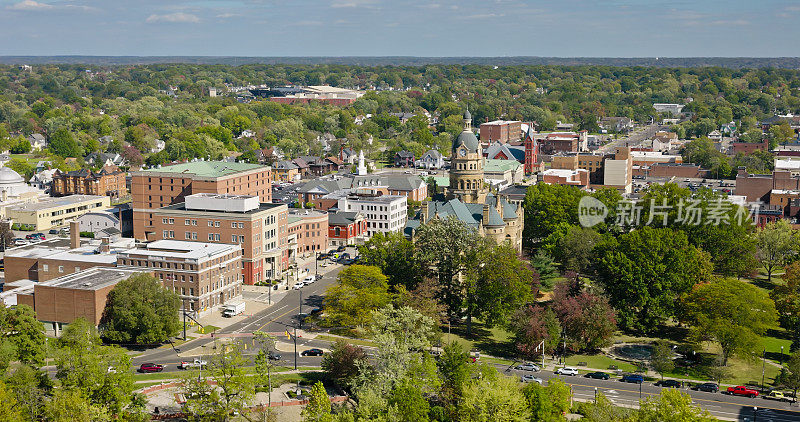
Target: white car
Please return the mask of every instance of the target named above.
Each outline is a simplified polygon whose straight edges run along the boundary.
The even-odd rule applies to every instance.
[[[574,376],[578,375],[578,371],[576,368],[572,367],[564,367],[562,368],[558,368],[555,372],[555,374],[561,375],[565,375]]]
[[[184,370],[192,368],[201,368],[201,369],[207,366],[207,362],[205,360],[197,359],[197,358],[190,362],[188,361],[182,361],[178,366],[179,369],[184,369]]]
[[[516,370],[531,371],[536,372],[540,370],[540,368],[536,365],[532,363],[524,363],[515,367]]]
[[[294,284],[292,288],[295,290],[299,290],[303,288],[305,285],[306,284],[301,281],[299,281]]]
[[[315,280],[315,276],[311,275],[309,276],[308,276],[303,279],[303,283],[306,285],[308,285],[312,284]]]

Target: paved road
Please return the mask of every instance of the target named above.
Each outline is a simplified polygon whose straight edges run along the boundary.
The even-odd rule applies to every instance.
[[[658,131],[666,128],[658,124],[651,124],[637,129],[624,138],[613,140],[607,144],[599,148],[598,151],[606,153],[614,152],[615,148],[621,146],[634,146],[646,139],[650,139]]]

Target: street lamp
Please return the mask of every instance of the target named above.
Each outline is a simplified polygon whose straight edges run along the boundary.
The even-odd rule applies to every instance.
[[[784,350],[784,346],[781,346],[781,351],[780,362],[781,367],[782,365],[783,356]]]
[[[597,391],[598,391],[597,387],[594,387],[594,403],[597,404]]]
[[[759,407],[755,406],[753,408],[753,421],[756,422],[757,420],[757,412],[758,408]]]

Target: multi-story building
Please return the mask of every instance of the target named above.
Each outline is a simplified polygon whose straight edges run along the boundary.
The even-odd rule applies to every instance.
[[[371,238],[373,234],[380,232],[384,233],[401,232],[404,228],[408,219],[407,212],[407,202],[405,197],[397,195],[381,195],[377,192],[366,189],[360,189],[338,200],[338,210],[353,212],[359,212],[363,215],[366,222],[367,239]]]
[[[104,195],[114,198],[118,198],[127,195],[126,178],[126,173],[121,170],[117,167],[113,166],[104,166],[98,173],[88,169],[84,169],[67,172],[62,172],[57,169],[53,175],[51,191],[51,196],[79,195]]]
[[[622,193],[632,193],[632,180],[633,172],[632,168],[633,164],[630,148],[622,147],[618,148],[614,158],[606,158],[604,162],[604,178],[603,185],[617,189]]]
[[[554,132],[543,135],[539,142],[540,149],[541,153],[550,155],[561,152],[580,152],[588,150],[588,132],[582,131],[580,132]]]
[[[298,189],[298,193],[304,203],[313,202],[329,194],[347,189],[371,188],[375,189],[384,188],[388,195],[399,195],[407,197],[409,201],[421,201],[428,197],[427,185],[420,177],[413,175],[400,175],[389,173],[390,174],[366,175],[361,176],[355,175],[338,175],[331,177],[324,177],[313,180],[305,184]]]
[[[253,164],[212,161],[197,161],[145,170],[131,173],[131,189],[133,209],[134,237],[139,240],[156,239],[153,212],[159,208],[183,202],[186,196],[199,193],[229,194],[258,196],[261,202],[271,203],[271,168]]]
[[[306,256],[326,250],[328,243],[328,217],[327,213],[313,210],[303,209],[305,210],[293,210],[289,215],[288,222],[289,248],[295,250],[297,254]]]
[[[480,124],[479,131],[481,143],[494,142],[506,143],[511,142],[516,142],[520,140],[522,136],[522,131],[521,126],[522,122],[518,121],[513,121],[498,120]]]
[[[195,241],[213,243],[226,243],[239,245],[243,248],[242,261],[243,282],[248,285],[267,280],[280,279],[282,274],[289,266],[292,252],[288,247],[288,209],[286,205],[261,202],[257,196],[201,193],[186,196],[184,202],[153,210],[153,236],[157,239]]]
[[[141,246],[117,252],[117,268],[150,272],[163,283],[164,287],[174,291],[180,296],[185,310],[196,312],[199,316],[208,313],[212,308],[224,304],[241,294],[242,279],[241,270],[242,249],[239,245],[165,240],[158,240]]]
[[[16,223],[32,226],[36,230],[47,230],[51,228],[66,225],[68,221],[79,217],[86,213],[110,207],[110,198],[106,196],[86,195],[71,195],[66,197],[51,198],[36,202],[7,207],[5,211],[7,218]]]
[[[539,174],[539,181],[544,183],[551,184],[575,186],[582,188],[588,187],[589,183],[589,174],[588,170],[582,169],[576,169],[572,170],[564,169],[549,169]]]
[[[367,223],[362,213],[358,212],[339,211],[329,213],[329,230],[328,235],[331,246],[344,246],[362,244],[366,239],[367,227]]]

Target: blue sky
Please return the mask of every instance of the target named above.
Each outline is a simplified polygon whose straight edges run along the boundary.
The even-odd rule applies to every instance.
[[[249,56],[560,56],[625,57],[747,56],[754,57],[800,56],[800,0],[561,0],[551,1],[517,0],[119,0],[0,0],[0,55],[176,55]]]

